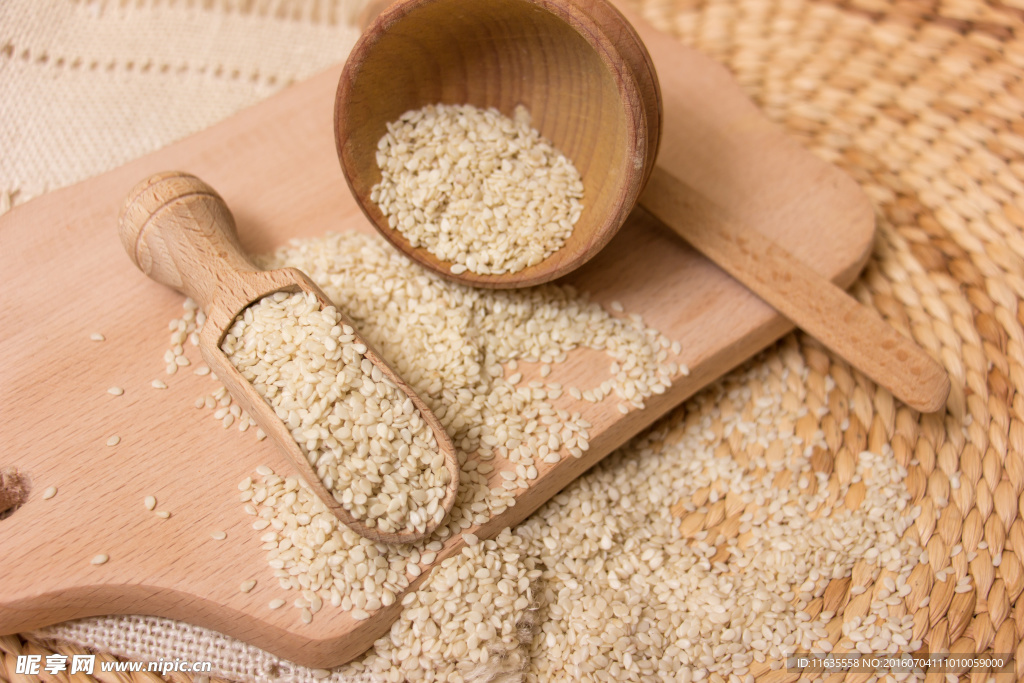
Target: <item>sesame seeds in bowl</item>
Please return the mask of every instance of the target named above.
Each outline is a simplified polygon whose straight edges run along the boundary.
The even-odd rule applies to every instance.
[[[448,265],[451,274],[503,275],[516,273],[541,263],[564,246],[582,212],[583,182],[573,163],[530,125],[530,113],[520,104],[511,119],[493,108],[481,109],[469,104],[451,105],[438,104],[408,111],[387,126],[387,131],[378,143],[376,159],[382,178],[371,190],[370,199],[378,204],[391,228],[398,231],[413,248],[423,248]]]

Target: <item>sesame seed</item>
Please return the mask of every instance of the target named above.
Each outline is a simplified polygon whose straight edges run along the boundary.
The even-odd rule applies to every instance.
[[[109,437],[107,441],[106,440],[106,445],[111,447],[115,446],[120,443],[120,437],[116,435],[112,435],[114,436]]]
[[[108,393],[114,396],[119,396],[123,395],[124,391],[121,387],[114,386],[107,389]]]
[[[42,496],[42,500],[48,500],[53,498],[57,493],[57,488],[54,486],[49,486],[43,491]]]
[[[387,125],[387,131],[378,143],[377,161],[382,180],[371,189],[371,197],[391,224],[415,246],[423,248],[449,264],[453,275],[469,271],[479,274],[513,273],[538,264],[563,247],[582,211],[583,183],[573,163],[530,126],[530,114],[521,104],[510,119],[495,109],[482,110],[473,106],[439,104],[408,112]],[[541,176],[540,183],[529,180]]]
[[[302,451],[306,454],[327,489],[353,517],[382,532],[421,532],[444,516],[442,502],[450,476],[431,427],[411,400],[364,355],[368,348],[345,335],[343,322],[333,307],[323,308],[314,295],[275,293],[251,305],[234,321],[221,346],[228,358],[281,415]],[[229,427],[239,409],[222,407],[213,415]],[[320,403],[324,386],[334,397],[334,410],[324,410]],[[301,368],[316,367],[315,375]],[[305,418],[314,410],[318,418]]]
[[[91,334],[90,335],[90,339],[94,341],[103,341],[105,340],[105,336],[103,334],[99,333],[93,333]]]
[[[157,504],[157,500],[153,495],[149,495],[144,498],[144,505],[147,510],[152,511],[154,510]]]
[[[262,263],[269,268],[295,266],[313,273],[329,297],[360,323],[361,331],[437,414],[464,461],[457,506],[431,539],[410,546],[383,546],[366,540],[340,524],[315,495],[296,478],[281,476],[262,465],[243,489],[240,503],[259,529],[256,539],[281,590],[292,591],[288,605],[299,595],[312,615],[318,598],[323,610],[338,609],[367,615],[408,597],[424,616],[399,620],[394,653],[417,642],[429,651],[434,642],[461,643],[466,649],[457,659],[472,659],[502,637],[494,623],[515,625],[533,603],[531,588],[546,570],[532,558],[554,552],[541,542],[546,526],[539,526],[526,537],[505,531],[471,545],[466,533],[515,505],[517,495],[537,476],[539,466],[547,468],[567,456],[582,457],[593,425],[581,413],[556,409],[550,402],[554,385],[509,386],[505,373],[527,372],[524,363],[548,365],[553,374],[573,349],[589,347],[603,353],[622,370],[621,379],[612,374],[599,388],[602,397],[623,396],[628,381],[637,397],[647,397],[655,385],[669,386],[676,372],[659,354],[672,343],[629,317],[616,317],[566,285],[545,285],[525,291],[489,292],[426,276],[420,268],[399,258],[378,238],[356,233],[300,241],[283,248]],[[579,520],[542,518],[559,529],[558,553],[575,546],[603,554],[610,568],[615,549],[623,548],[619,533],[583,538],[589,519],[632,519],[632,514],[595,509],[583,498],[573,501]],[[379,438],[376,419],[352,426],[341,414],[326,432],[340,443],[351,438],[354,427],[372,429],[371,438]],[[633,479],[610,486],[620,492],[616,510],[639,510]],[[298,440],[315,440],[318,454],[329,437],[311,432],[318,418],[289,425]],[[428,639],[421,632],[432,605],[459,605],[456,613],[429,613],[442,634]],[[402,506],[395,490],[385,491],[393,500],[369,503],[372,491],[352,491],[354,505]],[[461,606],[473,610],[468,595],[482,595],[484,621],[466,625]],[[233,405],[227,392],[219,387],[202,406],[211,412]],[[463,551],[439,561],[446,544],[459,534],[465,536]],[[334,351],[355,345],[351,330],[342,328]],[[642,561],[645,567],[669,565],[667,552]],[[664,486],[666,475],[641,477],[647,485]],[[408,591],[409,583],[430,570],[419,591]],[[537,348],[537,337],[561,341],[549,348]],[[381,405],[382,413],[405,411],[404,404]],[[429,515],[431,500],[420,500],[415,503]],[[668,525],[657,533],[669,540],[673,533]],[[543,583],[563,581],[561,575],[550,574]],[[410,495],[423,496],[418,487],[405,487]],[[584,605],[589,601],[577,591],[575,601]],[[223,340],[244,348],[239,337]],[[558,496],[544,509],[558,509]],[[630,570],[639,580],[649,575]],[[266,332],[253,338],[267,342]],[[478,639],[466,645],[471,632]],[[376,384],[371,366],[369,382]]]
[[[239,590],[243,593],[250,593],[257,584],[257,580],[247,580],[240,583]]]
[[[91,559],[91,564],[96,565],[100,565],[104,564],[109,561],[109,556],[106,554],[98,554]]]

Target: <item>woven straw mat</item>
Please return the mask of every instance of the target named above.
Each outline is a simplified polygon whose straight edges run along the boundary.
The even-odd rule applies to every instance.
[[[954,386],[945,414],[923,416],[905,407],[802,333],[795,333],[754,362],[772,364],[794,353],[808,369],[807,401],[823,396],[828,377],[835,383],[818,424],[828,445],[815,467],[848,484],[856,454],[889,446],[907,473],[905,484],[922,513],[907,534],[915,534],[929,559],[910,576],[911,593],[891,611],[913,615],[913,634],[930,651],[1014,653],[1015,679],[1024,677],[1024,438],[1024,176],[1024,4],[1019,0],[972,2],[964,0],[629,0],[651,23],[722,62],[761,109],[810,150],[849,173],[875,202],[878,229],[873,258],[851,292],[943,362]],[[208,45],[181,72],[159,68],[160,60],[179,65],[179,55],[156,55],[147,73],[127,73],[123,64],[90,66],[88,54],[72,74],[72,54],[34,54],[17,44],[18,25],[0,11],[0,106],[5,111],[0,130],[0,188],[5,205],[99,172],[206,125],[341,56],[347,47],[323,47],[351,16],[352,6],[326,2],[172,2],[70,3],[74,21],[109,22],[175,17],[201,11],[216,19],[210,32],[277,27],[322,38],[318,59],[290,65],[285,54],[233,52],[235,63],[217,69],[217,51]],[[38,104],[64,83],[110,80],[116,72],[183,95],[166,99],[159,121],[144,132],[103,130],[102,146],[121,145],[98,160],[88,158],[89,144],[60,148],[67,141],[14,141],[26,132],[12,129],[10,83],[31,67],[41,74],[66,71],[33,94]],[[863,583],[870,570],[858,563],[850,578],[836,580],[809,609],[835,611],[829,634],[836,643],[843,618],[865,617],[886,576],[882,572],[861,595],[850,595],[850,582]],[[14,681],[14,655],[80,652],[79,646],[28,635],[0,639],[0,679]],[[682,524],[700,529],[721,520],[679,512]],[[58,148],[71,157],[60,168],[37,163]],[[660,430],[681,429],[684,406],[659,423]],[[84,46],[98,53],[115,49],[99,43]],[[759,680],[780,680],[786,672],[758,675]],[[232,94],[208,101],[222,86]]]

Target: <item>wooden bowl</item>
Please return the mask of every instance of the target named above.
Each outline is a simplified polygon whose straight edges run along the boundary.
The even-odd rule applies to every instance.
[[[661,99],[654,67],[642,42],[626,19],[605,0],[398,0],[376,17],[356,44],[340,78],[335,107],[335,137],[343,174],[367,217],[390,242],[414,260],[452,280],[483,287],[502,288],[528,286],[552,280],[582,265],[608,243],[629,215],[652,170],[660,137]],[[452,274],[448,264],[422,248],[413,248],[400,232],[389,227],[385,216],[370,198],[371,188],[382,179],[375,158],[378,140],[386,133],[386,125],[407,111],[438,103],[494,107],[509,117],[520,103],[530,111],[533,126],[575,164],[584,182],[583,212],[565,246],[542,262],[515,273],[496,275]]]

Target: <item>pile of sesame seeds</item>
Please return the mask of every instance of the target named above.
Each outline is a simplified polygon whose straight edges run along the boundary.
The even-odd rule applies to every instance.
[[[895,652],[920,646],[912,637],[912,618],[902,608],[908,580],[923,551],[903,536],[918,515],[902,482],[905,472],[889,453],[859,453],[853,474],[845,484],[812,466],[812,458],[826,445],[820,431],[804,439],[795,429],[807,408],[786,408],[788,388],[802,389],[802,376],[763,362],[692,399],[687,416],[632,443],[554,499],[516,531],[530,540],[529,554],[542,560],[540,635],[532,641],[532,669],[541,680],[640,680],[687,674],[682,680],[744,680],[784,665],[788,653],[837,651],[859,639],[876,637],[874,652]],[[845,623],[842,639],[827,629],[834,613],[823,608],[823,595],[833,579],[850,578],[869,586],[880,576],[893,586],[863,623]],[[854,505],[853,488],[863,495]]]
[[[293,243],[267,260],[266,267],[296,266],[308,272],[436,411],[458,447],[464,480],[451,519],[428,541],[401,549],[374,544],[337,525],[302,483],[260,467],[242,493],[281,587],[290,589],[302,618],[311,620],[318,609],[346,609],[360,619],[393,598],[407,601],[402,616],[370,652],[340,669],[339,674],[369,673],[388,679],[461,680],[481,669],[492,673],[510,665],[528,680],[641,680],[681,675],[688,681],[736,675],[741,681],[782,663],[774,653],[856,650],[903,651],[916,645],[905,602],[911,572],[925,553],[903,537],[916,515],[891,452],[861,453],[845,478],[815,470],[824,435],[801,428],[807,419],[806,369],[798,352],[754,364],[691,399],[688,411],[606,459],[521,524],[440,563],[415,593],[398,596],[435,559],[445,540],[506,509],[531,472],[549,466],[540,453],[564,455],[586,444],[588,424],[582,416],[554,406],[563,394],[602,401],[612,397],[631,410],[683,369],[668,361],[674,345],[633,317],[611,315],[563,285],[511,292],[481,291],[445,282],[395,254],[374,237],[348,233]],[[563,387],[552,382],[570,349],[590,345],[609,354],[610,384]],[[834,581],[849,581],[851,597],[871,589],[872,616],[844,621],[841,634],[829,631],[834,614],[822,608],[822,592]],[[524,386],[516,364],[531,361],[552,367],[541,386]],[[493,578],[503,600],[464,600],[466,586]],[[445,596],[447,622],[438,622],[429,593]],[[564,437],[555,451],[547,441]]]
[[[487,546],[451,559],[458,573],[437,567],[422,587],[402,600],[409,604],[389,634],[378,640],[372,651],[337,671],[343,676],[368,672],[388,680],[468,680],[467,663],[493,662],[487,674],[499,673],[501,664],[516,661],[516,680],[543,681],[751,680],[785,665],[785,656],[795,652],[906,652],[922,645],[914,637],[912,612],[924,604],[909,605],[912,571],[927,554],[904,534],[919,514],[902,483],[904,472],[889,452],[859,454],[849,475],[827,474],[813,465],[826,443],[820,430],[802,437],[797,427],[807,416],[806,401],[791,399],[804,391],[804,367],[786,368],[770,359],[755,363],[693,398],[685,415],[679,414],[607,458],[514,529],[503,531]],[[441,634],[430,626],[434,613],[423,608],[435,592],[492,578],[500,584],[510,573],[522,577],[500,605],[473,606],[452,592],[450,611],[482,624],[497,619],[506,629],[489,644],[479,642],[473,623]],[[849,587],[851,597],[872,591],[869,616],[845,619],[837,632],[824,599],[832,584]],[[535,629],[518,639],[511,635],[512,627],[527,620]]]
[[[385,533],[424,532],[428,524],[436,525],[446,516],[442,502],[451,476],[432,430],[414,404],[366,355],[367,350],[333,306],[322,307],[314,294],[276,292],[249,306],[238,316],[220,343],[223,351],[244,378],[272,406],[331,495],[355,518],[369,527]]]
[[[586,395],[592,403],[613,399],[626,411],[642,407],[646,398],[666,390],[674,376],[687,370],[669,358],[680,349],[636,317],[616,317],[567,286],[548,285],[521,291],[483,291],[446,281],[398,255],[377,236],[350,233],[294,242],[263,261],[264,268],[296,266],[311,276],[435,413],[455,444],[460,466],[460,485],[453,511],[432,537],[414,545],[396,547],[373,543],[341,527],[302,483],[264,468],[242,484],[242,500],[263,537],[269,560],[282,587],[304,593],[299,610],[325,604],[352,611],[372,609],[397,594],[434,561],[442,543],[453,535],[485,522],[515,505],[517,493],[527,489],[543,470],[568,457],[580,457],[589,447],[590,422],[578,411],[555,406],[573,395]],[[607,353],[609,377],[592,386],[563,386],[552,377],[571,350],[586,347]],[[246,429],[249,420],[220,385],[195,405],[211,408],[218,420],[231,415]],[[194,304],[186,301],[186,317],[170,325],[177,335],[192,336],[197,328]],[[539,363],[547,381],[524,382],[519,363]],[[361,558],[371,558],[376,569],[352,570]]]
[[[372,188],[371,198],[380,208],[391,227],[399,231],[415,247],[423,247],[440,259],[451,263],[451,273],[512,274],[541,262],[562,247],[582,213],[583,182],[573,164],[530,126],[530,115],[521,104],[511,119],[494,109],[480,109],[471,105],[437,105],[410,111],[388,124],[388,132],[379,140],[376,158],[382,180]]]

